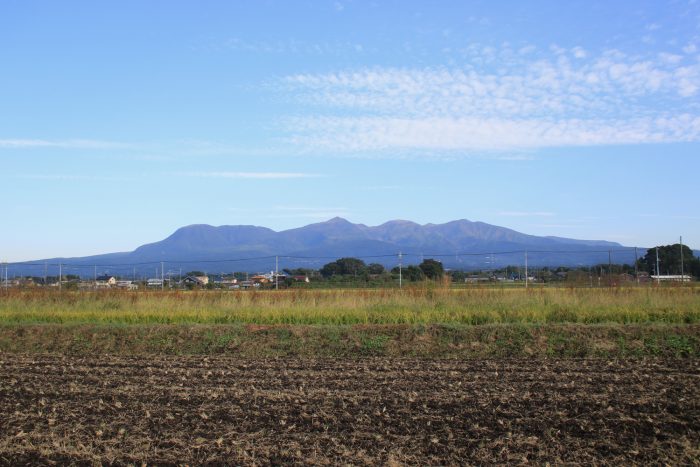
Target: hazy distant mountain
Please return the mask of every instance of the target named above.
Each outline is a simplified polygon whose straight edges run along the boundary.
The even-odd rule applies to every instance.
[[[268,271],[274,268],[274,256],[279,256],[279,267],[318,267],[339,257],[351,256],[393,267],[398,263],[398,252],[403,253],[403,264],[418,264],[422,258],[433,257],[440,260],[449,268],[472,269],[524,263],[524,250],[528,251],[529,264],[533,266],[586,265],[608,262],[608,250],[614,250],[613,262],[633,263],[633,250],[624,248],[618,243],[599,240],[578,240],[555,237],[540,237],[521,233],[507,228],[466,220],[459,220],[441,224],[418,224],[410,221],[394,220],[375,227],[358,224],[337,217],[327,221],[278,232],[263,227],[251,226],[228,226],[192,225],[180,228],[167,238],[157,242],[144,245],[131,252],[117,253],[79,258],[40,260],[35,263],[60,263],[68,265],[64,271],[89,275],[88,266],[97,266],[99,272],[107,271],[114,274],[151,273],[163,263],[166,271],[204,270],[208,272],[239,271]],[[33,266],[24,273],[40,275],[43,266]]]

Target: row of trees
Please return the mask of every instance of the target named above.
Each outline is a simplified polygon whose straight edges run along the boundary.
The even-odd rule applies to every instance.
[[[355,278],[362,278],[366,279],[384,275],[389,275],[384,266],[378,263],[371,263],[368,265],[362,260],[355,258],[345,257],[324,265],[319,271],[321,276],[326,279],[330,279],[334,277]],[[445,271],[441,262],[433,259],[426,259],[417,266],[412,265],[402,268],[401,272],[398,267],[393,268],[390,272],[395,275],[400,274],[408,281],[418,281],[426,279],[437,280],[443,277]]]
[[[637,271],[652,274],[661,274],[676,275],[682,273],[700,278],[700,258],[695,257],[691,249],[683,244],[681,253],[681,244],[652,247],[637,263]],[[318,272],[320,279],[333,280],[367,280],[399,275],[399,268],[395,267],[388,272],[382,264],[374,263],[367,264],[358,258],[346,257],[326,264]],[[619,274],[634,274],[635,265],[619,264],[602,264],[588,267],[569,268],[565,267],[551,268],[546,267],[538,268],[538,279],[545,281],[561,281],[578,277],[589,279],[594,276],[609,276]],[[426,259],[418,265],[407,265],[400,270],[404,281],[440,280],[447,274],[441,262],[434,259]],[[477,275],[488,275],[511,279],[523,279],[523,272],[520,266],[508,266],[490,271],[449,271],[451,281],[463,282],[467,277]],[[313,277],[314,271],[305,269],[303,274]],[[657,249],[659,270],[657,273]],[[681,256],[683,266],[681,269]]]

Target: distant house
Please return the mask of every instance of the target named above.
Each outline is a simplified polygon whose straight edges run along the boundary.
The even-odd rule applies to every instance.
[[[271,279],[266,275],[255,275],[250,278],[250,281],[254,283],[261,284],[265,284],[270,283]]]
[[[101,286],[104,287],[110,287],[115,286],[117,282],[116,277],[109,275],[101,275],[103,276],[98,276],[95,281],[95,285],[99,287]]]
[[[304,275],[299,275],[295,276],[292,276],[292,280],[293,280],[296,282],[302,282],[309,283],[310,281],[309,277]]]
[[[223,287],[230,287],[234,285],[238,284],[238,279],[234,278],[222,278],[221,280],[214,282],[217,284],[222,286]]]
[[[202,287],[206,286],[209,282],[208,276],[187,276],[181,280],[182,285],[191,285],[195,286]]]
[[[161,279],[153,278],[147,280],[147,286],[150,287],[162,287],[164,283],[165,282]]]
[[[134,283],[131,281],[122,280],[124,281],[118,281],[116,284],[117,287],[121,289],[132,290],[137,290],[138,288],[138,284]]]

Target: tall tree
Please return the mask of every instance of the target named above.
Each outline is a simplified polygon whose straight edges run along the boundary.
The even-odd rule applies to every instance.
[[[681,273],[681,244],[673,244],[648,249],[646,255],[640,259],[640,267],[651,274],[656,274],[657,256],[657,250],[658,248],[659,268],[659,273],[663,275],[670,274],[672,275]],[[693,251],[687,246],[683,244],[683,271],[686,273],[692,273],[695,265],[697,261],[693,254]]]
[[[433,259],[426,259],[418,266],[423,273],[428,279],[436,280],[441,278],[444,273],[444,268],[441,262]]]
[[[365,275],[367,272],[367,266],[361,259],[347,257],[345,258],[341,258],[333,262],[327,264],[322,267],[320,271],[321,275],[326,278],[336,275],[353,276],[355,277]]]

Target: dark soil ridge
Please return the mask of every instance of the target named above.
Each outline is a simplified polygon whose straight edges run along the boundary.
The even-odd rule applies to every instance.
[[[19,353],[56,353],[76,355],[110,354],[227,355],[251,358],[266,357],[369,357],[374,356],[430,358],[541,357],[581,358],[586,357],[662,357],[667,358],[700,357],[700,325],[621,325],[617,324],[605,325],[445,325],[351,325],[343,326],[321,325],[117,325],[2,324],[0,328],[0,352]]]

